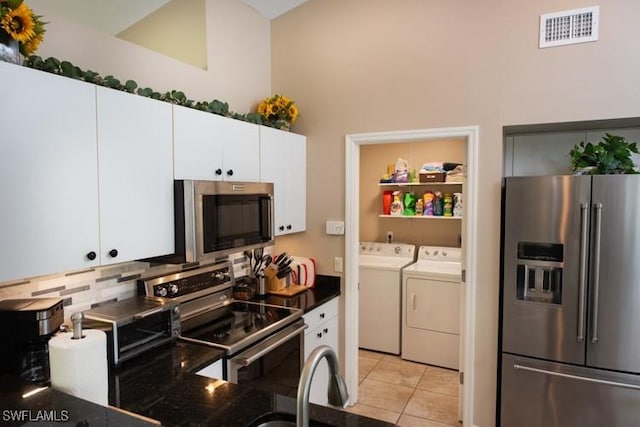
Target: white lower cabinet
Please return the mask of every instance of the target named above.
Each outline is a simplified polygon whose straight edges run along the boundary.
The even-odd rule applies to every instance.
[[[198,375],[214,379],[218,379],[223,380],[223,358],[216,361],[196,372],[196,375]]]
[[[338,331],[339,324],[338,309],[338,298],[335,298],[320,306],[315,308],[304,315],[305,323],[309,326],[305,336],[305,361],[316,347],[323,345],[328,345],[338,354],[338,342],[339,338]],[[328,405],[327,393],[329,381],[329,369],[326,359],[323,359],[317,367],[312,379],[310,395],[310,401],[318,405]]]

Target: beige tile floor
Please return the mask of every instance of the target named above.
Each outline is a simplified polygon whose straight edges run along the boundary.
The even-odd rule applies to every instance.
[[[403,360],[399,357],[365,350],[359,350],[359,402],[346,410],[362,415],[408,427],[428,427],[459,426],[457,413],[458,397],[458,372],[428,365]]]

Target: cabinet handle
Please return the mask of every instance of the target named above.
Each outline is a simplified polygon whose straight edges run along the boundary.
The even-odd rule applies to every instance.
[[[279,229],[280,231],[284,231],[284,226],[280,226]]]
[[[118,253],[119,252],[115,249],[113,249],[109,251],[109,256],[113,258],[117,257]]]
[[[325,313],[321,313],[320,316],[321,319],[324,319],[325,317]]]
[[[328,328],[324,328],[323,331],[326,335],[328,332]]]
[[[292,225],[290,224],[286,226],[287,230],[291,230],[292,229]]]
[[[412,294],[412,308],[414,312],[416,309],[416,294]]]
[[[89,260],[95,260],[97,256],[97,255],[94,251],[90,251],[86,256]]]
[[[222,175],[222,169],[219,168],[215,170],[215,174],[218,175]]]
[[[234,175],[233,174],[233,169],[232,171],[231,169],[227,171],[227,175],[230,176]]]
[[[318,332],[317,334],[317,338],[321,338],[322,336],[322,332]]]

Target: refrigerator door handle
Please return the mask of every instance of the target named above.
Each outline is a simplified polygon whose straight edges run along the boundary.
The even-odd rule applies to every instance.
[[[580,239],[579,277],[579,293],[578,320],[577,341],[581,343],[584,339],[584,335],[586,307],[586,292],[587,270],[588,234],[588,225],[589,203],[582,203],[581,206],[580,229],[581,234]]]
[[[640,390],[640,385],[631,384],[613,381],[604,380],[559,372],[551,371],[522,365],[518,363],[514,363],[513,368],[517,370],[521,370],[538,373],[546,375],[556,376],[571,379],[588,382],[611,386],[624,388],[636,390]]]
[[[598,340],[598,316],[599,294],[600,259],[601,233],[601,220],[603,203],[597,203],[593,205],[595,213],[595,221],[594,226],[595,230],[594,239],[594,248],[593,252],[594,256],[593,271],[593,302],[592,325],[592,333],[591,342],[595,344]]]

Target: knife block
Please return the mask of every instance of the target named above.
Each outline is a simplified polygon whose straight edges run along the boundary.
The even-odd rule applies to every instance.
[[[285,278],[280,279],[276,277],[277,271],[274,269],[265,269],[264,274],[266,282],[266,287],[268,292],[278,291],[286,288],[286,282]]]

